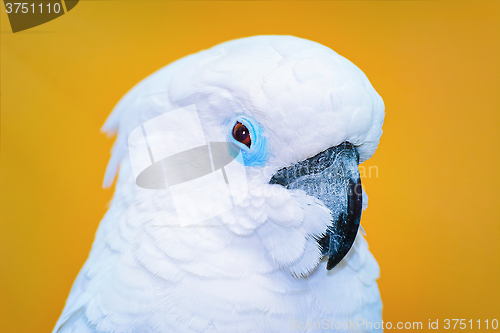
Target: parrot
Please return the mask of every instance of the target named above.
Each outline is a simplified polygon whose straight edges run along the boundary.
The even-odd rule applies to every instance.
[[[54,328],[53,333],[126,332],[317,332],[328,330],[339,332],[382,332],[382,302],[377,283],[380,267],[369,249],[360,220],[368,198],[361,185],[359,165],[373,155],[380,141],[385,113],[384,102],[363,72],[354,64],[328,47],[310,40],[287,35],[261,35],[231,40],[182,58],[153,73],[135,86],[118,102],[103,126],[103,132],[116,137],[104,179],[104,187],[115,185],[113,197],[96,233],[89,256],[75,280],[61,315]],[[170,173],[165,176],[168,184],[163,186],[157,172],[150,186],[138,176],[135,155],[146,155],[145,173],[156,165],[165,166],[177,156],[178,180],[171,183]],[[211,147],[209,170],[186,181],[183,177],[196,168],[202,152]],[[215,202],[222,199],[231,186],[230,205],[214,213]],[[193,224],[181,224],[181,212],[189,215],[198,212],[203,217]],[[178,153],[158,162],[158,144]],[[243,170],[244,181],[235,182],[232,170]],[[197,155],[188,151],[186,142],[196,143]],[[132,147],[135,142],[146,142],[140,150]],[[155,127],[160,136],[150,135],[150,128]],[[214,179],[224,179],[221,187]]]

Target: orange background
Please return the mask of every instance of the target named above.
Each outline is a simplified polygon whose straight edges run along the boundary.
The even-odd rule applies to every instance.
[[[0,332],[50,332],[61,311],[73,281],[87,257],[98,224],[112,195],[112,190],[103,190],[101,185],[112,142],[98,131],[115,104],[134,84],[161,67],[183,56],[234,38],[260,34],[291,34],[325,44],[352,61],[366,73],[386,104],[384,131],[378,151],[364,166],[377,166],[378,173],[362,179],[371,201],[362,219],[371,249],[381,266],[380,288],[384,305],[384,321],[422,321],[425,329],[429,320],[452,318],[482,320],[500,317],[500,1],[466,1],[213,2],[136,1],[82,1],[69,13],[53,21],[23,32],[12,34],[3,7],[1,11],[1,32],[0,299]]]

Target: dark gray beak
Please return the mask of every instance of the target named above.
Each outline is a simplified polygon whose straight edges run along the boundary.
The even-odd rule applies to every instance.
[[[331,212],[332,222],[326,231],[324,237],[317,241],[321,247],[323,255],[328,255],[327,269],[331,270],[345,257],[354,242],[360,222],[362,207],[362,193],[360,177],[358,168],[359,160],[359,155],[356,149],[352,144],[346,142],[328,149],[310,158],[280,170],[271,178],[269,184],[278,184],[290,189],[300,189],[305,191],[308,195],[313,196],[321,200]]]

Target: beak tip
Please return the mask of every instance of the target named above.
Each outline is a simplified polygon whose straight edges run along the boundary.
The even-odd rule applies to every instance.
[[[338,265],[338,263],[344,258],[342,257],[334,256],[330,256],[328,259],[326,268],[329,272],[331,270]]]

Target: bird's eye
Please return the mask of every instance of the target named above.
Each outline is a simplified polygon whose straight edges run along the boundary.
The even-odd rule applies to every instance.
[[[250,148],[251,144],[251,140],[250,133],[247,127],[241,123],[237,121],[233,128],[232,133],[234,139],[244,144],[249,148]]]

